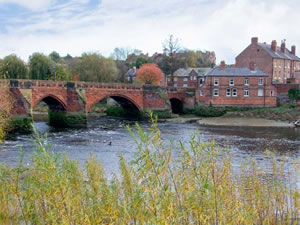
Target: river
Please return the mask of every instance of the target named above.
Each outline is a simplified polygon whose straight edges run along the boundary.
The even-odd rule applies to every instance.
[[[195,123],[163,122],[165,123],[158,123],[163,139],[167,144],[172,138],[176,144],[180,140],[187,144],[191,135],[199,134],[203,142],[210,141],[212,137],[219,146],[229,148],[234,166],[238,166],[251,157],[255,158],[262,166],[269,168],[271,160],[264,154],[264,150],[267,149],[275,154],[279,162],[284,155],[287,161],[291,162],[295,159],[300,159],[300,128],[294,128],[240,127],[233,127],[201,126]],[[119,154],[121,151],[128,160],[132,159],[136,150],[133,139],[127,130],[125,125],[128,125],[135,130],[134,122],[104,117],[91,121],[87,129],[70,129],[56,130],[50,127],[44,122],[36,122],[34,126],[43,134],[48,133],[48,140],[52,146],[51,148],[53,152],[63,153],[67,154],[70,158],[78,161],[82,167],[86,159],[90,158],[91,152],[99,160],[107,173],[109,177],[114,173],[118,174],[118,164]],[[17,165],[19,159],[21,146],[25,153],[24,160],[26,164],[30,165],[31,161],[31,156],[34,152],[33,135],[16,135],[5,141],[0,147],[0,162],[6,164],[13,166]],[[141,122],[141,126],[146,129],[150,128],[150,124]]]

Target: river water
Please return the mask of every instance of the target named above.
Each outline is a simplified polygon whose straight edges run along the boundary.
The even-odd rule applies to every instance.
[[[203,142],[210,141],[213,137],[218,145],[229,148],[234,166],[238,166],[251,157],[255,158],[259,164],[268,168],[271,160],[263,152],[267,149],[275,154],[279,162],[283,155],[289,163],[300,158],[300,128],[294,128],[228,127],[219,127],[201,126],[194,123],[164,122],[165,123],[157,123],[161,131],[162,138],[167,144],[170,140],[174,140],[174,147],[179,140],[187,144],[192,134],[199,134]],[[34,126],[43,134],[48,133],[48,141],[52,144],[51,151],[67,154],[70,158],[78,161],[82,167],[86,159],[90,158],[91,152],[99,160],[107,173],[109,177],[114,173],[118,174],[119,169],[118,160],[121,151],[128,160],[132,159],[136,150],[133,139],[127,130],[126,125],[129,125],[135,131],[135,127],[134,122],[130,121],[108,118],[105,117],[100,119],[92,120],[87,129],[72,129],[56,130],[50,127],[44,122],[36,122]],[[19,160],[21,146],[25,153],[24,162],[30,165],[31,161],[31,156],[34,151],[33,135],[17,135],[7,140],[0,147],[0,162],[12,166],[16,166]],[[141,126],[146,129],[152,126],[147,123],[141,123]]]

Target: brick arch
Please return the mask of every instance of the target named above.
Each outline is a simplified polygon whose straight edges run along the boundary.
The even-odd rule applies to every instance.
[[[140,111],[142,110],[142,106],[141,106],[134,100],[130,97],[126,95],[120,94],[116,94],[110,93],[112,94],[101,95],[103,96],[94,99],[91,103],[87,105],[87,112],[89,112],[92,107],[96,104],[102,100],[106,98],[112,97],[116,96],[114,97],[120,97],[126,99],[134,104],[136,108]]]
[[[66,111],[67,111],[67,105],[64,101],[64,100],[57,96],[52,94],[47,94],[41,97],[37,100],[34,102],[32,102],[32,109],[39,103],[45,99],[45,98],[49,97],[54,99],[59,102]]]
[[[172,112],[175,113],[182,113],[183,109],[183,101],[179,98],[173,97],[169,99],[171,106]]]

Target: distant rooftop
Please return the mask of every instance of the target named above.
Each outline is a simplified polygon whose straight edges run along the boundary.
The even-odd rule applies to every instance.
[[[257,67],[256,66],[254,70],[250,70],[250,68],[248,67],[241,67],[227,66],[223,69],[219,66],[211,70],[207,75],[208,76],[267,76],[267,74]]]
[[[177,70],[174,72],[174,76],[181,77],[188,77],[193,70],[197,73],[197,76],[204,76],[209,73],[212,69],[213,68],[206,67],[202,67],[194,68],[190,67],[188,68],[181,68]]]
[[[280,46],[277,46],[277,52],[273,51],[270,44],[262,43],[258,43],[258,45],[266,51],[270,56],[274,58],[285,59],[292,60],[296,60],[300,61],[300,58],[293,54],[292,53],[291,51],[286,48],[285,53],[282,52]]]

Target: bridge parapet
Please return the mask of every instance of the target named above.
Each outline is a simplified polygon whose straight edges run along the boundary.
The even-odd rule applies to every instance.
[[[108,83],[86,82],[76,82],[58,81],[54,81],[34,80],[0,80],[0,84],[7,84],[8,81],[11,88],[18,88],[27,89],[39,87],[60,88],[76,88],[74,89],[81,88],[99,88],[104,89],[102,88],[113,89],[124,89],[139,90],[143,90],[143,86],[142,85],[138,85],[119,83]]]

